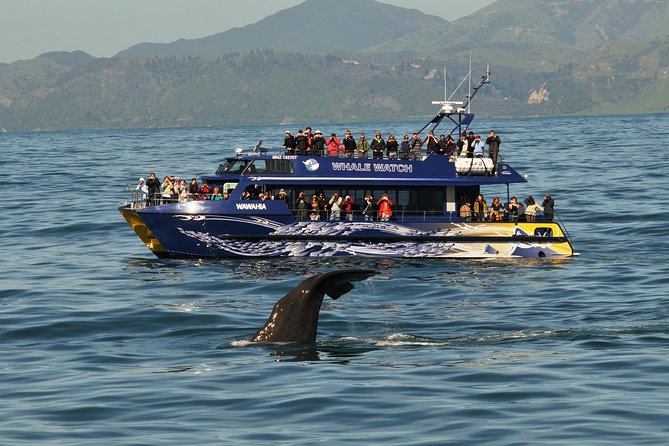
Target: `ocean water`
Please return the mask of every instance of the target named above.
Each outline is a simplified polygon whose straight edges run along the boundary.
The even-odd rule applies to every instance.
[[[214,172],[219,162],[236,147],[252,147],[260,137],[270,146],[280,146],[284,126],[0,134],[0,161],[4,182],[0,228],[0,443],[16,445],[139,444],[652,444],[669,443],[669,223],[667,207],[669,116],[650,116],[479,120],[474,127],[484,134],[494,128],[502,138],[501,155],[530,181],[511,190],[520,197],[550,193],[580,255],[567,261],[506,260],[496,261],[403,260],[348,258],[253,260],[158,260],[145,248],[115,209],[126,197],[122,186],[152,172],[189,178]],[[265,321],[275,301],[311,274],[352,267],[373,268],[379,273],[339,300],[324,300],[317,344],[311,348],[245,343]],[[421,122],[385,122],[365,124],[313,125],[325,131],[410,132],[423,126]]]

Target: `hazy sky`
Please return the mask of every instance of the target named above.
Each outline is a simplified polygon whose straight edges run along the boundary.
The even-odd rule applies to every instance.
[[[8,63],[16,60],[33,58],[45,52],[83,50],[96,57],[109,57],[139,42],[170,42],[183,38],[196,38],[210,35],[255,22],[280,10],[302,3],[305,0],[0,0],[0,62]],[[413,8],[451,20],[467,15],[494,1],[490,0],[379,0],[387,3],[408,8]]]

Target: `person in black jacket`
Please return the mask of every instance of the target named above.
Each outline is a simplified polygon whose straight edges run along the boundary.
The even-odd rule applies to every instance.
[[[314,135],[311,141],[311,156],[324,156],[326,141],[323,137],[321,131],[317,130]]]
[[[429,131],[426,139],[427,155],[436,154],[439,150],[439,143],[436,137],[435,136],[433,131]]]
[[[370,149],[372,150],[373,158],[376,159],[383,159],[383,153],[386,147],[386,144],[381,135],[378,131],[370,144]]]
[[[397,159],[399,146],[394,136],[392,134],[388,136],[388,140],[386,144],[387,151],[387,155],[388,159]]]
[[[349,158],[353,158],[357,147],[355,139],[353,138],[350,130],[347,130],[344,139],[342,143],[344,147],[345,152],[345,156]]]
[[[501,143],[501,139],[496,135],[494,131],[490,131],[489,135],[485,142],[488,149],[488,156],[492,159],[493,163],[491,175],[495,175],[497,168],[497,163],[499,151],[499,147]]]
[[[542,204],[545,221],[552,222],[554,217],[554,201],[550,195],[551,194],[546,194]]]
[[[284,143],[283,145],[289,155],[294,155],[296,146],[295,139],[289,130],[288,129],[285,133]]]
[[[302,132],[304,131],[300,129],[295,139],[296,151],[296,155],[307,155],[308,147],[309,144],[307,136]]]
[[[409,136],[404,134],[402,143],[400,144],[399,153],[399,159],[404,160],[408,160],[410,156],[410,149]]]
[[[154,205],[158,203],[160,195],[160,191],[161,183],[157,178],[155,173],[151,172],[146,183],[148,190],[148,201],[149,205]]]

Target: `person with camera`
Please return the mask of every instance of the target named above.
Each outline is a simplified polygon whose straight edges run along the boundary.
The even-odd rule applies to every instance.
[[[340,220],[341,215],[341,211],[342,199],[336,191],[329,201],[330,213],[330,221],[336,221]]]
[[[330,157],[339,157],[339,153],[342,145],[341,140],[337,137],[335,133],[332,133],[330,138],[327,141],[327,155]]]
[[[391,207],[393,203],[385,192],[377,202],[377,206],[379,207],[378,214],[378,219],[381,221],[388,221],[392,216],[392,211]]]
[[[412,139],[411,139],[410,143],[411,155],[411,159],[414,160],[420,160],[421,156],[421,150],[422,142],[418,135],[418,133],[413,133]]]
[[[309,142],[308,137],[304,134],[303,130],[300,129],[295,139],[295,154],[304,156],[308,154]]]
[[[433,131],[429,131],[426,139],[427,155],[436,154],[439,150],[439,142],[435,136]]]
[[[491,130],[488,137],[485,142],[488,149],[488,155],[492,160],[493,163],[492,168],[491,175],[495,175],[497,170],[497,164],[499,151],[499,147],[501,143],[501,139],[497,136],[495,132]]]
[[[149,201],[149,205],[154,205],[159,203],[160,192],[160,188],[161,184],[159,180],[154,172],[150,172],[149,176],[146,182],[146,186],[148,187]]]
[[[325,149],[326,143],[324,139],[320,130],[317,130],[314,135],[311,141],[311,156],[323,156]]]
[[[398,152],[399,146],[394,136],[395,135],[390,134],[387,141],[386,145],[387,151],[387,158],[390,159],[397,159],[398,157]]]
[[[343,142],[345,157],[350,158],[354,158],[356,149],[357,149],[357,145],[355,140],[352,136],[351,130],[347,130]]]
[[[365,221],[373,221],[373,199],[372,195],[368,194],[367,194],[364,200],[364,203],[362,211],[363,216]]]
[[[342,210],[344,215],[344,219],[348,221],[352,221],[353,219],[353,209],[352,207],[354,203],[352,199],[349,195],[346,195],[341,204],[341,208]]]

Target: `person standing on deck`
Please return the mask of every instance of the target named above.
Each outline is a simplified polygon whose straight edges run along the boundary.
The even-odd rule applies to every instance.
[[[449,156],[453,155],[457,155],[457,152],[458,148],[456,143],[453,139],[451,135],[449,134],[447,139],[446,142],[446,147],[444,155]],[[440,140],[440,144],[441,146],[441,142]]]
[[[421,148],[422,142],[418,135],[418,133],[414,133],[410,142],[411,155],[411,159],[414,160],[420,160],[421,158]]]
[[[330,220],[340,220],[341,212],[342,199],[336,191],[329,201],[330,212]]]
[[[364,158],[364,159],[368,158],[369,146],[369,145],[368,141],[366,141],[364,133],[361,133],[360,136],[359,140],[356,145],[356,147],[358,154],[358,158]]]
[[[341,140],[337,137],[335,133],[332,133],[330,138],[327,141],[327,155],[330,157],[339,157],[339,153],[341,149],[340,146],[342,146]]]
[[[310,127],[306,127],[304,133],[307,138],[307,151],[311,153],[313,138],[312,128]]]
[[[364,200],[364,203],[362,211],[363,216],[365,221],[373,221],[373,199],[372,195],[368,194],[367,194]]]
[[[468,141],[465,134],[463,133],[460,137],[458,142],[457,145],[457,155],[460,157],[465,157],[467,156],[468,148]]]
[[[306,199],[304,191],[300,191],[296,202],[297,214],[297,220],[307,220],[307,211],[309,204]]]
[[[499,151],[499,147],[501,143],[501,139],[496,135],[494,131],[490,131],[488,138],[486,140],[486,144],[488,148],[488,155],[492,160],[493,164],[492,168],[491,175],[495,175],[497,170],[497,163]]]
[[[161,184],[154,172],[151,172],[146,182],[148,188],[149,198],[149,204],[154,205],[159,202],[160,192],[160,188]]]
[[[387,141],[386,145],[387,151],[387,158],[390,159],[397,159],[398,155],[398,144],[394,136],[395,135],[390,134]]]
[[[473,215],[472,221],[485,221],[488,211],[488,206],[482,194],[479,194],[476,199],[473,206]]]
[[[473,131],[469,131],[467,138],[467,152],[466,156],[470,158],[471,158],[475,155],[473,155],[475,139],[475,136]]]
[[[386,144],[384,140],[381,135],[378,131],[375,136],[370,145],[370,149],[372,150],[373,158],[376,159],[383,159],[383,153],[386,147]]]
[[[302,132],[304,131],[300,129],[295,139],[296,150],[296,154],[304,156],[308,154],[308,148],[309,144],[307,136]]]
[[[399,152],[399,159],[404,160],[408,160],[410,155],[410,144],[408,135],[404,135],[403,140],[400,145]]]
[[[143,177],[141,177],[138,182],[137,187],[136,185],[136,190],[138,193],[138,203],[140,203],[144,205],[148,205],[149,203],[148,196],[149,198],[149,190]]]
[[[314,135],[311,141],[311,152],[310,152],[312,156],[323,156],[325,152],[325,148],[326,144],[325,139],[324,139],[320,130],[317,130]]]
[[[295,137],[293,137],[290,131],[286,129],[285,133],[284,142],[283,146],[285,147],[286,151],[289,155],[294,155],[296,146],[295,143]]]
[[[481,137],[480,135],[476,135],[473,146],[473,156],[476,157],[483,157],[484,155],[484,146],[485,144],[481,141]]]
[[[354,158],[357,147],[355,139],[353,138],[350,130],[346,130],[345,137],[343,141],[345,157],[349,158]]]
[[[554,201],[550,195],[551,194],[546,194],[542,204],[544,216],[546,222],[552,222],[554,217]]]
[[[381,198],[377,201],[377,205],[379,208],[378,213],[378,217],[379,221],[388,221],[392,215],[392,211],[391,207],[393,203],[389,198],[387,194],[383,194]]]
[[[436,137],[435,136],[433,131],[429,131],[426,139],[426,143],[427,155],[436,154],[439,150],[439,143]]]
[[[351,221],[354,219],[353,212],[353,208],[352,206],[354,203],[352,199],[349,195],[346,195],[343,201],[342,200],[341,208],[344,213],[344,217],[346,221]]]

